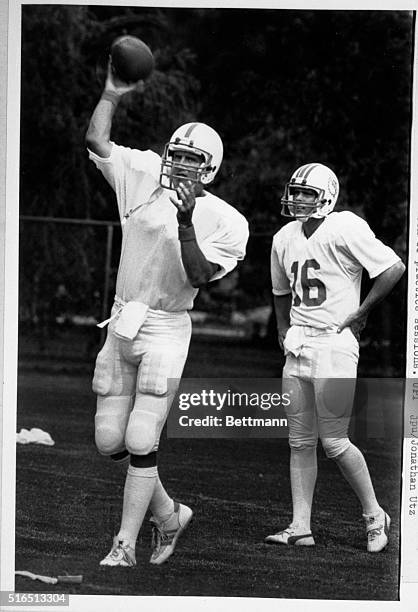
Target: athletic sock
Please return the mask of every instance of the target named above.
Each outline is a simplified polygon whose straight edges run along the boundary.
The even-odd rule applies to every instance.
[[[157,466],[142,468],[134,467],[130,465],[127,472],[124,493],[123,508],[121,526],[118,535],[119,540],[126,542],[133,548],[135,548],[136,541],[147,510],[151,500],[158,474]]]
[[[356,494],[362,506],[364,515],[375,515],[381,511],[381,509],[377,501],[367,465],[363,455],[359,449],[350,442],[350,446],[335,459],[342,473]]]
[[[173,514],[174,510],[174,501],[168,494],[162,484],[158,474],[150,504],[150,511],[159,523],[169,521]],[[170,524],[168,528],[173,528]]]
[[[126,473],[127,468],[129,464],[130,457],[130,453],[126,450],[125,450],[118,453],[116,453],[110,456],[110,458],[113,464],[117,466],[122,471]]]
[[[302,450],[291,449],[290,468],[290,473],[293,509],[293,518],[290,526],[294,528],[297,534],[310,533],[311,529],[310,524],[313,495],[317,477],[317,454],[316,447],[301,449]]]

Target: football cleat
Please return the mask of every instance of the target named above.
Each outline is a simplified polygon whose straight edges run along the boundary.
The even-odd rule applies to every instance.
[[[193,515],[192,510],[188,507],[175,501],[174,504],[174,511],[177,515],[178,526],[173,529],[168,529],[164,527],[164,523],[159,523],[153,516],[150,520],[152,524],[152,547],[153,551],[150,560],[151,564],[159,565],[165,562],[173,553],[178,539],[188,525]]]
[[[265,538],[265,542],[269,544],[279,544],[299,546],[311,546],[315,545],[315,542],[312,533],[296,534],[296,529],[289,526],[287,529],[278,532]]]
[[[373,553],[379,552],[387,546],[388,542],[388,538],[391,520],[388,514],[382,510],[374,516],[364,516],[363,514],[366,523],[367,545],[367,551]]]
[[[112,548],[108,555],[100,562],[100,566],[104,566],[115,567],[119,566],[122,567],[134,567],[136,564],[135,554],[135,550],[130,545],[119,540],[115,535]]]

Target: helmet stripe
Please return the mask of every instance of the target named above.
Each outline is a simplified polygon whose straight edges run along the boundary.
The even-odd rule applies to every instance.
[[[308,169],[311,164],[307,164],[303,166],[297,171],[296,177],[298,178],[302,176],[304,172]]]
[[[186,138],[188,138],[191,134],[194,129],[198,124],[199,123],[194,123],[190,125],[186,132],[185,137]]]
[[[318,165],[319,164],[311,164],[307,169],[303,177],[303,180],[306,181],[309,175]]]

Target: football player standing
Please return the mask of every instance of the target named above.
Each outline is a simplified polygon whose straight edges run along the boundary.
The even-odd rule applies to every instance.
[[[377,501],[366,462],[361,452],[348,438],[348,429],[356,382],[360,332],[364,328],[369,311],[388,294],[404,273],[405,267],[394,251],[377,239],[366,222],[350,211],[333,212],[339,193],[339,183],[333,171],[320,163],[311,163],[298,168],[286,185],[282,201],[282,214],[293,219],[274,235],[271,256],[271,271],[279,344],[286,357],[283,373],[283,389],[291,394],[291,404],[286,408],[289,428],[291,490],[293,506],[293,519],[288,527],[266,538],[267,543],[310,546],[315,544],[311,529],[311,507],[317,475],[317,442],[319,437],[327,457],[335,461],[360,501],[367,533],[367,550],[372,553],[380,552],[387,545],[390,518]],[[363,267],[375,282],[360,305],[360,286]]]
[[[140,91],[144,84],[128,85],[114,76],[110,63],[103,93],[92,115],[86,137],[90,157],[115,192],[122,228],[122,246],[116,286],[116,295],[108,325],[107,339],[97,358],[92,388],[97,395],[97,409],[95,419],[95,438],[98,451],[118,462],[129,463],[125,484],[121,525],[110,552],[100,563],[106,566],[134,566],[137,536],[148,508],[152,512],[153,534],[153,550],[150,562],[159,566],[173,553],[178,538],[192,517],[192,510],[169,497],[159,478],[157,466],[157,451],[160,435],[182,374],[191,336],[190,310],[199,287],[222,277],[235,268],[237,261],[244,258],[249,226],[244,217],[234,208],[205,189],[219,171],[223,155],[222,141],[216,131],[201,122],[189,123],[178,128],[166,144],[162,158],[155,151],[126,148],[110,141],[113,116],[123,95],[136,88]]]

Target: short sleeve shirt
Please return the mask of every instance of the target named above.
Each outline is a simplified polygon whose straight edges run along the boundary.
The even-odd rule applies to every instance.
[[[366,221],[349,211],[331,213],[308,239],[305,235],[300,221],[290,222],[278,231],[274,237],[271,254],[271,270],[273,294],[280,296],[292,293],[292,301],[290,320],[292,325],[304,325],[321,328],[334,328],[343,322],[347,316],[358,308],[360,301],[361,278],[363,269],[367,270],[370,278],[374,278],[400,260],[394,251],[376,238]]]
[[[159,181],[161,157],[152,151],[142,151],[113,144],[109,158],[101,158],[89,150],[89,156],[115,191],[122,228],[122,247],[115,292],[124,301],[140,301],[153,308],[171,312],[191,309],[198,290],[192,287],[188,279],[182,262],[178,233],[177,210],[169,198],[175,196],[175,192],[161,187]],[[193,220],[198,245],[208,261],[217,264],[219,268],[211,280],[216,280],[233,270],[239,260],[243,259],[248,238],[248,224],[245,218],[234,208],[216,196],[205,191],[205,195],[196,198]]]

